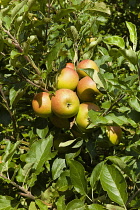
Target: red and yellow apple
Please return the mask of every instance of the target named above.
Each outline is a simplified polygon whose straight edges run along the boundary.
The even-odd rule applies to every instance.
[[[37,115],[43,118],[49,117],[51,114],[52,113],[51,104],[50,94],[46,92],[39,92],[41,93],[37,93],[34,97],[32,101],[32,107],[34,111],[36,114]]]
[[[122,137],[122,130],[120,126],[106,126],[106,132],[110,142],[115,145],[118,145]]]
[[[97,89],[96,84],[89,76],[87,76],[83,77],[78,83],[77,88],[77,94],[79,98],[81,101],[92,102],[101,97],[102,93]]]
[[[99,106],[91,102],[83,102],[85,103],[81,103],[79,107],[79,110],[76,117],[75,116],[76,123],[80,130],[84,132],[88,131],[88,129],[86,129],[90,123],[90,119],[88,114],[89,110],[100,111],[100,110]]]
[[[49,118],[50,118],[50,120],[55,127],[69,129],[70,127],[70,123],[69,119],[65,118],[61,118],[57,116],[53,113]]]
[[[73,69],[75,69],[75,65],[72,63],[66,63],[66,67]]]
[[[79,103],[80,105],[79,99],[75,92],[69,89],[60,89],[56,91],[52,97],[51,100],[52,111],[59,117],[62,118],[70,118],[76,115],[79,109]]]
[[[79,80],[79,76],[77,72],[74,69],[67,67],[65,68],[64,68],[58,72],[58,75],[56,83],[56,88],[59,89],[68,89],[75,90],[77,86]]]
[[[77,68],[77,73],[79,74],[80,78],[83,77],[88,76],[87,73],[80,69],[86,69],[90,68],[91,69],[95,69],[98,73],[99,71],[99,69],[97,65],[94,61],[89,59],[84,59],[86,60],[82,60],[82,61],[78,63],[76,70]]]

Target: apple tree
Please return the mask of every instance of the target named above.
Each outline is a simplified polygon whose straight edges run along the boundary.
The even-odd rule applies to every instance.
[[[41,0],[1,0],[0,27],[0,96],[0,209],[5,210],[45,210],[49,209],[66,210],[76,209],[85,210],[100,210],[104,209],[113,210],[140,209],[140,136],[140,79],[139,18],[139,5],[134,1],[132,14],[129,6],[126,11],[116,11],[118,7],[123,8],[121,1],[117,3],[113,1],[67,0]],[[53,95],[56,89],[57,72],[66,66],[66,63],[73,63],[76,67],[81,60],[90,59],[95,61],[100,70],[99,72],[90,68],[82,69],[96,84],[103,97],[96,101],[101,111],[89,110],[88,115],[90,122],[86,131],[78,130],[74,119],[70,119],[70,126],[58,126],[63,122],[56,119],[54,124],[49,118],[43,118],[36,115],[33,110],[32,103],[35,94],[41,92],[48,92]],[[106,132],[106,126],[117,125],[122,129],[122,137],[116,145],[110,142]],[[125,21],[120,25],[116,25],[118,14],[120,19]],[[137,22],[130,14],[137,16]],[[124,12],[126,19],[122,19]]]

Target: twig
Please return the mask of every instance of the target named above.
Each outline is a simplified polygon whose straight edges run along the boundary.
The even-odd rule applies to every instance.
[[[138,189],[128,200],[126,204],[126,206],[136,197],[139,192],[140,194],[140,188],[138,188]]]
[[[23,53],[23,50],[19,43],[13,35],[12,37],[12,35],[9,31],[5,29],[1,26],[2,30],[12,39],[12,43],[20,53]],[[23,55],[27,62],[29,62],[31,65],[35,70],[38,75],[42,74],[41,73],[39,69],[29,55]]]
[[[38,85],[33,82],[24,76],[20,74],[18,74],[18,75],[30,84],[44,91],[45,92],[50,92],[46,89],[45,89]]]
[[[115,104],[119,102],[125,95],[125,94],[121,95],[116,99],[118,100],[113,101],[115,102],[110,105],[110,107],[101,115],[103,116],[107,115],[111,110]]]
[[[19,185],[12,181],[8,178],[2,174],[0,172],[0,177],[8,181],[10,181],[10,185],[11,184],[15,187],[23,192],[24,193],[18,193],[21,195],[30,199],[35,200],[35,197],[31,194],[32,193]]]

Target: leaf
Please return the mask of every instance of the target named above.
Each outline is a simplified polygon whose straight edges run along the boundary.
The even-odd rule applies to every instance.
[[[46,204],[45,203],[44,204],[42,200],[38,199],[35,200],[36,205],[41,209],[39,210],[48,210],[48,208]],[[31,208],[31,210],[32,210],[32,209]]]
[[[70,178],[73,185],[76,191],[82,195],[85,195],[87,190],[87,185],[85,176],[84,172],[85,170],[82,164],[77,161],[73,160],[72,159],[69,163],[70,169]]]
[[[75,199],[71,201],[67,204],[67,205],[65,210],[85,210],[84,202],[79,199]]]
[[[126,191],[127,185],[123,176],[119,170],[117,169],[112,165],[103,165],[102,170],[100,175],[100,179],[102,187],[103,187],[104,191],[107,191],[107,193],[110,199],[115,202],[124,207],[127,200],[128,196]]]
[[[98,163],[94,168],[91,174],[90,180],[90,184],[93,190],[94,188],[95,190],[95,187],[97,182],[100,178],[100,174],[102,169],[103,164],[104,166],[104,161],[101,161],[103,162]]]
[[[63,170],[66,166],[65,161],[65,159],[60,158],[56,158],[53,163],[52,166],[52,174],[53,180],[57,179],[63,171]]]
[[[137,45],[137,31],[136,27],[133,23],[126,21],[126,25],[129,31],[130,37],[130,39],[133,44],[133,49],[135,52]]]
[[[106,208],[108,210],[124,210],[126,209],[119,206],[108,204],[107,203]]]
[[[36,170],[37,171],[42,170],[42,167],[47,160],[51,159],[51,148],[53,144],[53,137],[51,134],[46,138],[48,139],[42,139],[37,141],[32,144],[30,149],[26,156],[25,161],[27,163],[34,163],[33,169],[34,167]]]
[[[16,16],[21,9],[22,9],[24,5],[26,5],[28,0],[24,0],[19,3],[17,3],[15,7],[11,10],[12,12],[11,11],[12,22]]]
[[[47,126],[46,128],[41,129],[37,128],[36,131],[39,137],[41,138],[45,138],[49,130]]]
[[[109,36],[107,37],[106,37],[102,40],[107,44],[114,45],[120,47],[121,48],[125,48],[125,44],[124,39],[118,36]]]
[[[75,26],[71,26],[70,28],[75,42],[76,41],[77,41],[79,36],[78,33],[77,28],[76,30]]]
[[[30,205],[29,206],[29,210],[37,210],[35,203],[36,202],[31,201]]]
[[[138,62],[138,57],[135,51],[134,51],[130,49],[126,50],[128,49],[119,49],[119,51],[124,57],[126,59],[134,65],[136,65]]]
[[[4,196],[0,195],[0,210],[9,210],[11,208],[12,208],[12,204],[11,203],[13,199],[12,197],[8,196]],[[11,209],[11,210],[12,210],[12,209]]]
[[[138,112],[140,112],[140,104],[137,98],[135,97],[131,97],[128,101],[130,106],[136,110]]]
[[[65,171],[67,170],[63,171],[58,179],[56,185],[56,189],[57,187],[58,191],[64,192],[65,191],[69,188],[69,185],[67,177],[71,176],[69,175],[69,171]]]
[[[57,210],[65,210],[66,206],[65,205],[65,195],[63,195],[59,197],[56,203],[57,207]]]
[[[95,2],[94,8],[93,9],[89,9],[85,11],[92,12],[93,11],[94,12],[98,12],[105,13],[109,15],[111,14],[111,12],[109,8],[109,6],[108,8],[104,2]]]
[[[88,205],[88,210],[104,210],[107,209],[103,206],[98,204],[90,204],[92,205]]]

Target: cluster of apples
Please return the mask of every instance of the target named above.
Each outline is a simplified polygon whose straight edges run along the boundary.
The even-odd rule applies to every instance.
[[[90,110],[100,111],[100,107],[95,103],[103,95],[98,89],[95,82],[81,69],[93,69],[98,72],[99,69],[96,63],[93,60],[87,59],[79,62],[76,68],[73,63],[67,63],[65,67],[58,72],[56,80],[56,90],[52,95],[48,92],[43,92],[37,93],[32,101],[32,107],[35,113],[39,116],[45,118],[49,118],[52,123],[57,127],[62,128],[70,128],[70,123],[72,120],[81,132],[87,132],[88,130],[87,128],[90,123],[88,112]],[[107,134],[110,140],[114,144],[118,144],[121,134],[121,128],[118,126],[107,126]]]

